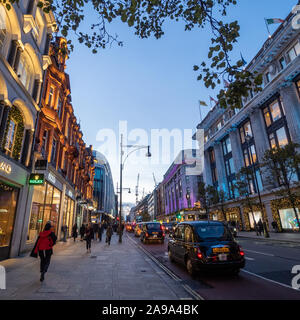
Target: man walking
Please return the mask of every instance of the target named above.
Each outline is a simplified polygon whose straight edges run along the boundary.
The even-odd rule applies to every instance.
[[[107,242],[109,246],[110,245],[112,234],[113,236],[113,229],[111,225],[112,224],[109,224],[106,231],[106,244]]]

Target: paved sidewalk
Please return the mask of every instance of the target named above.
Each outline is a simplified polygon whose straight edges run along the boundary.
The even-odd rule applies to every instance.
[[[57,299],[120,300],[133,300],[137,299],[144,300],[165,300],[191,299],[190,295],[186,292],[180,283],[171,278],[164,272],[150,259],[128,240],[124,233],[122,245],[118,243],[118,236],[114,234],[110,247],[104,241],[100,242],[92,241],[92,254],[86,253],[85,242],[70,240],[66,243],[59,242],[55,247],[50,266],[43,283],[39,282],[39,259],[32,258],[27,255],[22,257],[0,261],[0,265],[6,267],[6,290],[0,290],[0,300],[9,299],[40,299],[45,300]]]
[[[292,242],[299,243],[300,245],[300,232],[290,233],[279,233],[271,232],[269,233],[270,237],[269,238],[265,238],[264,235],[260,236],[257,236],[255,231],[251,232],[250,232],[240,231],[242,232],[238,232],[238,238],[250,238],[258,240],[266,240],[288,242]]]

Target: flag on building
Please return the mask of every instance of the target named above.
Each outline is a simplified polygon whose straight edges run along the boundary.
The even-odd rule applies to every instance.
[[[284,20],[276,18],[267,18],[265,19],[267,23],[268,24],[270,25],[271,24],[283,23],[284,21]]]
[[[241,52],[240,55],[241,53],[241,60],[243,64],[243,66],[247,65],[247,63],[243,57]]]
[[[217,105],[218,101],[216,101],[213,97],[209,96],[211,101],[215,102]]]
[[[199,99],[199,105],[202,106],[207,106],[206,102],[204,101],[200,101]]]

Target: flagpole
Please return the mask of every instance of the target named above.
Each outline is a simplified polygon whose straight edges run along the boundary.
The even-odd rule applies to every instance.
[[[200,101],[199,102],[199,107],[198,105],[199,109],[200,121],[201,124],[202,120],[202,115]]]
[[[266,25],[267,30],[269,35],[270,38],[271,36],[271,34],[269,28],[268,23],[266,18],[264,18]]]

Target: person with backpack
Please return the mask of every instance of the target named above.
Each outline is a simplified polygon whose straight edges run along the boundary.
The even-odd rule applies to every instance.
[[[54,232],[51,230],[52,226],[50,221],[48,221],[44,227],[44,231],[40,232],[32,253],[31,252],[31,256],[37,257],[38,254],[41,260],[40,265],[40,271],[41,275],[40,279],[41,283],[44,279],[45,274],[48,270],[50,264],[51,256],[53,253],[53,247],[56,243],[57,238]]]

